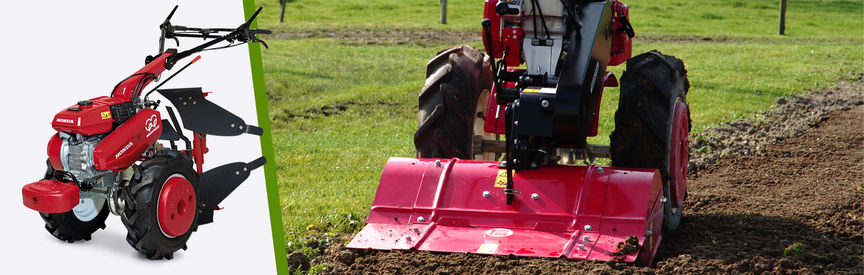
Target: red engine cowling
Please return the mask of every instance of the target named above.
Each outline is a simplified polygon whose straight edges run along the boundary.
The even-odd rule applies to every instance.
[[[147,149],[150,146],[157,141],[161,134],[162,130],[160,113],[152,109],[143,109],[122,125],[118,127],[110,134],[101,141],[93,150],[93,157],[95,168],[99,170],[118,170],[125,169],[137,160]]]
[[[57,114],[52,121],[52,126],[56,131],[88,136],[105,133],[111,130],[114,122],[110,106],[129,101],[118,98],[112,98],[104,96],[78,102],[78,103],[67,108]]]
[[[49,141],[47,148],[49,162],[53,169],[56,170],[63,171],[64,169],[61,158],[61,149],[63,142],[59,135],[60,134],[54,134]]]

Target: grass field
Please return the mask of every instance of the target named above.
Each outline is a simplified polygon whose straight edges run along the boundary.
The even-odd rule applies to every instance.
[[[340,1],[295,0],[287,4],[285,23],[278,23],[278,1],[258,1],[265,9],[258,24],[277,31],[268,41],[271,48],[263,52],[273,130],[283,218],[289,250],[301,249],[313,255],[319,252],[303,238],[311,231],[328,234],[343,233],[359,229],[371,203],[382,167],[389,156],[414,156],[412,137],[416,126],[417,94],[424,82],[425,63],[438,51],[461,43],[482,47],[480,41],[460,41],[429,43],[382,43],[376,34],[388,35],[388,29],[441,33],[447,31],[479,31],[483,1],[449,1],[448,25],[438,25],[438,0],[400,0]],[[820,1],[790,0],[787,15],[787,36],[777,35],[778,0],[718,1],[655,0],[651,1],[628,1],[637,38],[634,44],[634,53],[657,49],[685,60],[692,86],[689,94],[694,130],[698,132],[721,122],[749,116],[770,106],[776,98],[823,88],[850,74],[861,73],[864,62],[864,6],[861,1],[824,0]],[[617,106],[618,90],[613,88],[605,91],[600,135],[591,143],[608,143],[608,135],[614,128],[612,118]],[[350,40],[310,35],[306,39],[288,40],[273,39],[284,34],[366,32],[368,37]],[[619,76],[624,68],[620,67],[610,69]]]

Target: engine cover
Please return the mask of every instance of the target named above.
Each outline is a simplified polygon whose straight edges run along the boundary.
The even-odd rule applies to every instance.
[[[88,136],[106,133],[112,129],[117,116],[124,116],[126,112],[119,112],[118,108],[111,107],[119,104],[128,103],[128,101],[118,98],[112,98],[103,96],[87,100],[80,101],[76,104],[69,107],[58,113],[54,118],[52,122],[52,127],[59,132]]]
[[[144,109],[139,112],[133,117],[118,127],[101,141],[93,150],[93,156],[95,168],[101,170],[124,170],[134,163],[146,150],[149,147],[157,141],[161,134],[162,130],[160,113],[152,109]]]

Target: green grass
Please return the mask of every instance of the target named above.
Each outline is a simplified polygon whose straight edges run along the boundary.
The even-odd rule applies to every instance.
[[[362,1],[302,0],[294,0],[287,3],[284,24],[275,24],[279,19],[280,6],[278,1],[257,1],[258,5],[264,7],[260,20],[269,27],[276,30],[345,29],[389,29],[393,28],[410,29],[431,29],[464,30],[473,29],[480,24],[484,1],[470,1],[464,0],[448,1],[448,24],[444,25],[437,24],[440,16],[439,2],[435,0],[380,0]]]
[[[263,52],[273,132],[283,217],[289,249],[308,249],[306,236],[311,232],[349,232],[358,229],[368,212],[383,165],[390,156],[414,156],[412,138],[416,125],[417,93],[424,83],[425,64],[437,51],[455,45],[382,45],[330,39],[270,40],[271,49]],[[779,97],[820,89],[851,73],[861,73],[864,62],[864,5],[859,1],[789,1],[787,36],[776,35],[777,1],[704,1],[663,0],[659,1],[629,1],[632,21],[640,38],[634,44],[634,53],[656,49],[685,60],[692,86],[689,94],[694,130],[698,132],[722,122],[745,117],[766,109]],[[483,1],[450,1],[449,25],[437,25],[438,1],[373,0],[364,2],[297,0],[289,3],[285,23],[277,24],[279,8],[276,1],[258,2],[266,6],[260,26],[284,31],[373,29],[478,30]],[[590,139],[592,143],[606,143],[613,128],[613,115],[617,106],[618,89],[612,88],[604,92],[600,136]],[[620,66],[609,69],[619,76],[624,68]],[[311,223],[315,230],[306,230]]]

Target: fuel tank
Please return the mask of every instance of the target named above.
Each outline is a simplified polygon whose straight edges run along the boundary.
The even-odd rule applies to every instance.
[[[118,118],[128,118],[131,106],[128,100],[103,96],[87,100],[83,100],[59,112],[52,121],[52,127],[59,132],[88,136],[105,133],[111,130]]]

